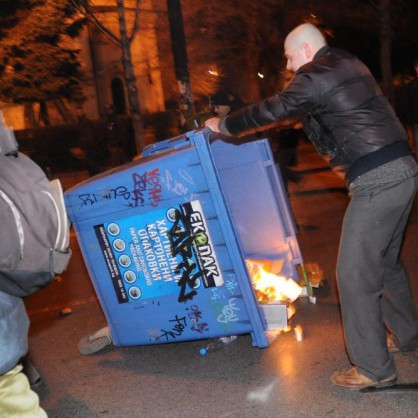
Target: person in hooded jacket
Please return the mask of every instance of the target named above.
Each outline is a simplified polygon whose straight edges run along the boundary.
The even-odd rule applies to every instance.
[[[23,299],[52,282],[56,274],[61,274],[66,268],[71,256],[69,245],[69,224],[64,202],[63,193],[59,180],[49,181],[39,166],[28,157],[20,153],[12,130],[8,129],[0,111],[0,218],[3,222],[0,243],[0,417],[29,418],[43,418],[47,416],[44,410],[40,407],[38,395],[30,389],[32,384],[41,378],[28,358],[28,334],[30,322],[25,307]]]

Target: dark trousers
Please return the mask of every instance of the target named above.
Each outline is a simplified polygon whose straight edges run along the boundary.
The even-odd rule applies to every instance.
[[[388,377],[396,372],[392,356],[387,349],[385,325],[394,335],[401,348],[409,348],[418,347],[418,322],[406,272],[399,258],[403,235],[418,186],[418,177],[412,177],[399,182],[369,186],[358,186],[351,190],[351,201],[345,214],[338,257],[337,276],[346,346],[352,364],[356,366],[361,373],[374,380],[380,380]]]

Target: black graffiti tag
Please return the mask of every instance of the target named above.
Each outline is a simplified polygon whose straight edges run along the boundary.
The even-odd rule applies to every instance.
[[[121,198],[125,200],[129,199],[131,193],[130,193],[126,187],[122,186],[117,186],[119,187],[104,190],[98,193],[90,193],[82,194],[78,196],[81,201],[81,207],[86,206],[91,206],[101,201],[106,200],[115,200]]]
[[[203,276],[203,272],[198,270],[195,262],[191,259],[192,255],[192,243],[194,238],[193,236],[189,218],[176,209],[175,212],[175,221],[168,235],[171,246],[171,252],[173,257],[179,254],[182,258],[180,263],[176,267],[175,271],[176,275],[182,271],[182,275],[177,284],[181,287],[178,299],[179,302],[184,302],[192,299],[198,293],[194,290],[186,293],[187,286],[192,289],[194,288],[199,277]]]
[[[144,197],[143,197],[147,187],[147,173],[141,174],[134,173],[132,176],[134,183],[134,187],[132,199],[130,199],[134,202],[129,205],[134,208],[144,204],[145,200]]]
[[[174,319],[169,320],[169,322],[174,323],[175,323],[172,328],[172,329],[168,331],[161,329],[162,334],[158,337],[161,338],[165,337],[167,341],[168,341],[170,337],[174,339],[177,337],[181,336],[183,332],[187,325],[186,321],[186,317],[183,317],[179,318],[177,314]]]
[[[199,277],[203,276],[203,272],[199,271],[191,276],[189,275],[195,271],[197,266],[194,262],[190,260],[186,260],[178,265],[175,271],[176,274],[180,273],[181,269],[184,269],[181,277],[179,281],[178,280],[178,285],[181,287],[180,292],[178,299],[179,302],[183,302],[187,300],[192,300],[197,293],[195,290],[193,290],[186,294],[186,286],[189,286],[189,288],[194,288]]]

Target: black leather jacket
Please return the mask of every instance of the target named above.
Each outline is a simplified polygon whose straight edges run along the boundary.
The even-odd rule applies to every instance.
[[[366,66],[354,56],[344,51],[326,46],[317,52],[312,62],[306,64],[299,69],[286,89],[259,103],[250,105],[228,116],[224,122],[225,126],[230,134],[235,135],[267,125],[288,119],[301,119],[306,133],[323,157],[327,159],[334,170],[345,174],[349,183],[358,176],[372,169],[409,153],[406,132]]]

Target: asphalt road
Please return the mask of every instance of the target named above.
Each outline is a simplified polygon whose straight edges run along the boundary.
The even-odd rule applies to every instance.
[[[250,335],[243,336],[221,350],[202,356],[198,352],[205,342],[196,340],[179,343],[126,347],[108,346],[94,355],[81,355],[76,345],[81,338],[107,325],[95,294],[73,233],[71,243],[74,254],[67,271],[47,288],[28,298],[26,304],[32,322],[30,334],[30,353],[43,378],[36,388],[44,408],[51,418],[82,418],[105,417],[113,418],[150,417],[156,418],[215,417],[272,417],[416,417],[418,413],[418,391],[362,393],[333,386],[329,379],[332,372],[350,367],[345,351],[334,275],[339,235],[343,214],[348,201],[343,182],[328,170],[310,145],[303,143],[299,149],[299,164],[296,168],[302,175],[302,182],[290,185],[290,201],[299,229],[298,240],[305,262],[317,262],[325,274],[323,285],[315,291],[316,305],[301,297],[295,304],[296,311],[290,325],[301,325],[304,339],[298,342],[293,331],[279,335],[267,349],[253,348]],[[403,257],[410,273],[411,285],[418,305],[418,262],[416,242],[418,231],[418,207],[416,203],[410,219],[403,250]],[[418,382],[418,357],[398,354],[396,360],[400,383]],[[58,176],[66,188],[86,178],[84,172]]]

